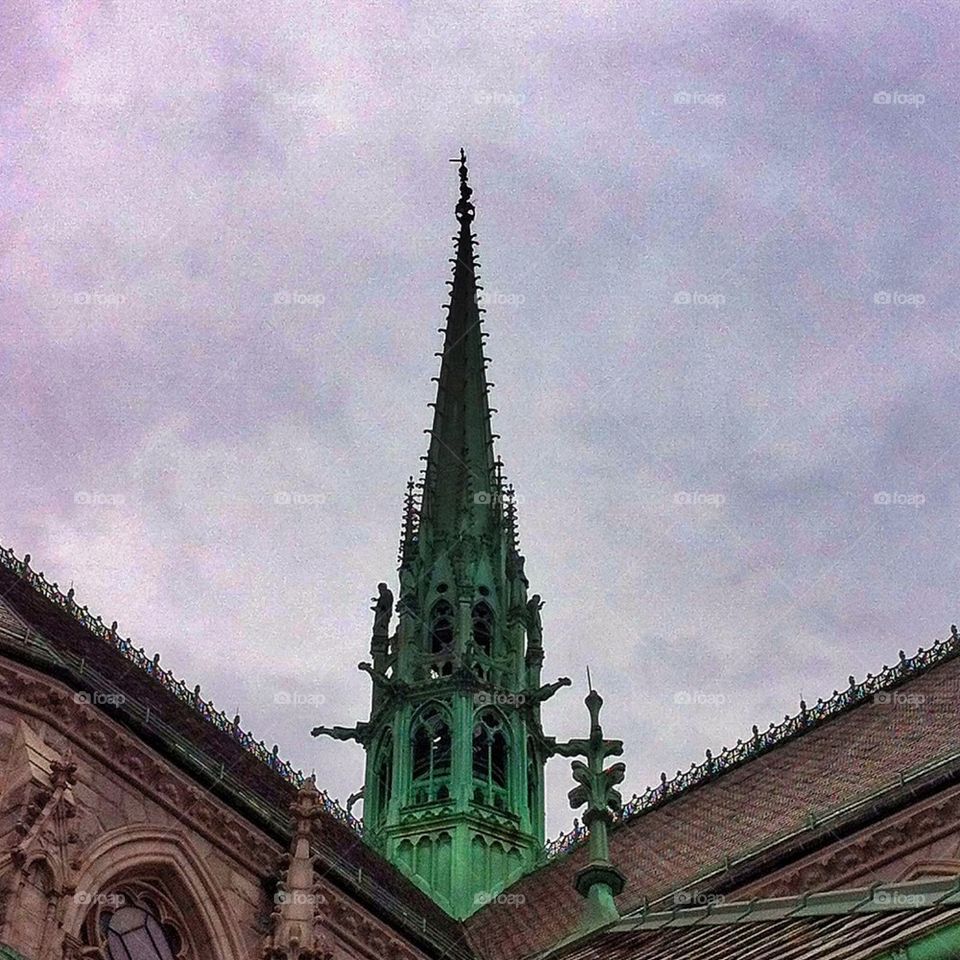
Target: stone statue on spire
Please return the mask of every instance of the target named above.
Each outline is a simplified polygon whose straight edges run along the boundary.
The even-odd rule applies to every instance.
[[[358,669],[369,674],[375,686],[376,687],[392,694],[403,696],[409,689],[407,684],[397,678],[389,676],[385,673],[379,671],[371,664],[367,662],[362,662],[358,665]]]
[[[378,596],[371,599],[374,605],[370,608],[375,614],[374,618],[373,631],[374,636],[386,637],[389,635],[390,621],[392,617],[394,600],[393,593],[385,582],[379,582],[378,587]]]
[[[571,685],[571,680],[566,677],[562,677],[553,683],[545,684],[536,689],[524,691],[525,704],[530,705],[539,704],[552,697],[562,688]]]
[[[312,737],[328,736],[334,739],[342,741],[348,741],[353,740],[362,744],[366,742],[369,724],[361,722],[354,727],[350,728],[339,726],[328,727],[326,726],[317,726],[311,730]]]
[[[544,604],[539,594],[535,594],[527,601],[526,608],[526,623],[528,643],[529,647],[538,647],[542,646],[542,621],[540,611]]]

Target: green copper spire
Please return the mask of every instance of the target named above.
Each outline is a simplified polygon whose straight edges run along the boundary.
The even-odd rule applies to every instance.
[[[516,504],[493,445],[472,225],[475,213],[463,150],[459,163],[458,236],[430,440],[422,479],[408,482],[400,541],[398,623],[392,634],[393,592],[382,582],[373,603],[374,618],[369,663],[360,664],[374,682],[370,719],[351,728],[316,727],[313,734],[360,741],[367,753],[364,799],[365,837],[454,916],[467,917],[538,862],[544,839],[543,766],[551,751],[540,724],[540,704],[570,680],[540,685],[543,654],[540,596],[527,597],[528,583],[519,549]]]
[[[460,197],[456,207],[459,229],[456,241],[451,297],[448,312],[431,436],[423,484],[420,532],[421,539],[432,542],[468,531],[480,533],[499,513],[499,492],[496,482],[488,392],[482,339],[480,298],[474,253],[475,242],[471,229],[474,213],[465,155],[462,149],[459,161]]]

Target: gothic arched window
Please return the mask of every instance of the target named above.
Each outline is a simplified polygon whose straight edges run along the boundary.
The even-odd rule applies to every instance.
[[[476,648],[488,656],[492,656],[493,650],[493,612],[486,602],[480,601],[473,608],[472,614],[473,638]]]
[[[172,927],[164,928],[156,916],[143,905],[124,905],[112,914],[104,915],[105,926],[104,933],[110,960],[175,960],[179,950],[179,942]]]
[[[478,716],[474,727],[473,742],[473,762],[474,800],[504,809],[506,803],[507,774],[509,755],[506,736],[501,718],[495,711],[486,711]]]
[[[176,910],[159,889],[145,883],[136,882],[119,886],[111,892],[91,896],[94,904],[85,926],[84,941],[92,947],[100,947],[96,955],[108,960],[193,960],[196,955],[183,938],[179,923],[172,920]]]
[[[453,662],[454,628],[455,618],[453,606],[447,600],[440,600],[432,607],[427,640],[427,653],[433,658],[429,668],[429,678],[434,679],[451,675],[453,671]]]
[[[451,738],[449,726],[444,716],[438,708],[429,705],[414,721],[412,733],[413,747],[413,803],[423,803],[438,799],[446,799],[449,795],[449,781],[451,757]]]
[[[380,744],[375,773],[376,782],[375,795],[375,808],[378,821],[382,823],[385,817],[390,798],[393,766],[392,745],[392,736],[388,730]]]
[[[429,652],[434,655],[440,655],[450,650],[453,645],[454,623],[454,610],[450,603],[445,600],[440,600],[434,606],[431,614],[429,636]]]

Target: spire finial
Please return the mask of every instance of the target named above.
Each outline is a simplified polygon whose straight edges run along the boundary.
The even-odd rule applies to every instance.
[[[412,476],[408,479],[404,504],[403,519],[398,562],[402,566],[410,561],[417,534],[418,511],[415,491],[416,485]]]
[[[590,715],[591,726],[589,739],[575,739],[562,743],[550,741],[551,754],[569,757],[583,757],[588,761],[574,760],[572,764],[573,779],[579,784],[567,794],[571,805],[574,809],[587,804],[582,820],[589,831],[591,861],[576,874],[575,884],[577,891],[589,901],[582,927],[589,929],[617,920],[619,915],[614,899],[624,889],[625,877],[610,861],[608,834],[622,808],[622,796],[616,788],[625,778],[625,764],[619,761],[604,769],[603,762],[609,756],[618,756],[623,754],[623,741],[605,739],[599,717],[603,699],[592,687],[585,701]]]
[[[468,171],[465,152],[461,146],[459,158],[451,158],[450,162],[459,163],[460,193],[460,199],[456,208],[456,215],[461,224],[468,224],[472,221],[474,213],[474,207],[470,200],[473,190],[468,184]]]

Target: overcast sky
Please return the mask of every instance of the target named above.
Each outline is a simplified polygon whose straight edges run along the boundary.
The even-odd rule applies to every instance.
[[[0,539],[136,641],[271,745],[343,799],[362,782],[361,748],[308,736],[313,724],[350,724],[367,716],[370,679],[354,668],[367,654],[375,583],[394,579],[404,483],[424,455],[455,222],[455,153],[465,144],[472,164],[499,449],[518,491],[521,541],[533,590],[544,595],[545,679],[575,678],[543,711],[554,735],[585,735],[584,666],[606,698],[606,733],[626,740],[627,795],[790,712],[946,633],[957,616],[958,298],[958,10],[954,4],[883,2],[456,4],[147,0],[7,1],[0,39],[0,298]],[[569,825],[567,762],[549,764],[549,833]],[[285,691],[313,703],[279,705]]]

